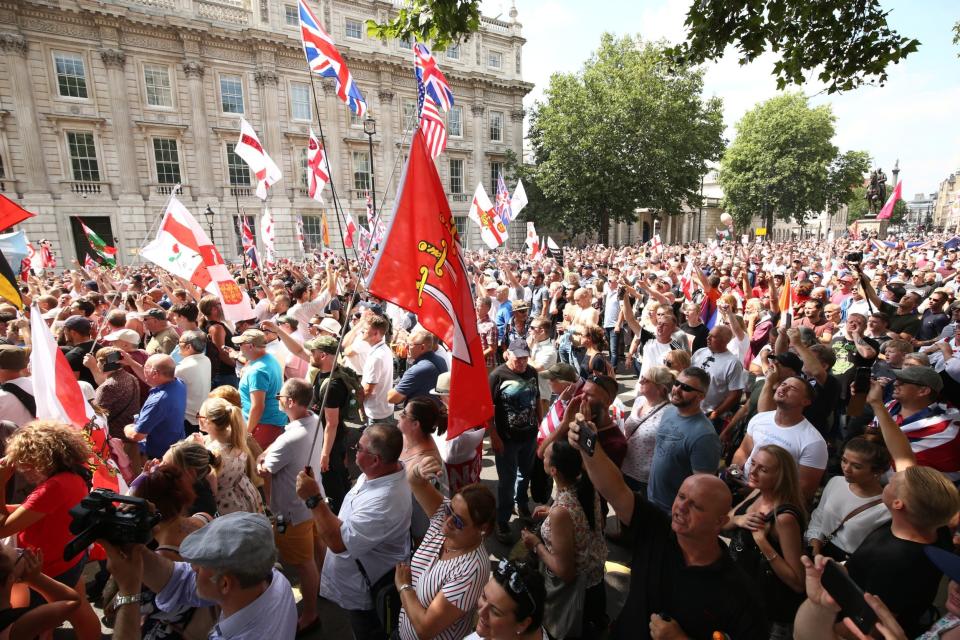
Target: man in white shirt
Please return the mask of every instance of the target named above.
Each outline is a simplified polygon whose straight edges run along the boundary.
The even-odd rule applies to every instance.
[[[327,286],[318,292],[311,281],[305,280],[294,284],[291,290],[291,297],[296,301],[286,312],[287,316],[295,318],[298,324],[297,334],[301,341],[310,338],[307,329],[311,317],[324,315],[324,310],[331,300],[336,280],[332,265],[328,263],[327,270]]]
[[[175,377],[183,382],[187,390],[187,396],[184,420],[185,434],[197,433],[199,429],[197,416],[201,405],[206,400],[211,389],[212,367],[210,360],[206,355],[207,335],[201,330],[190,330],[185,332],[179,337],[178,346],[182,358],[175,370]]]
[[[692,357],[692,366],[699,367],[710,375],[710,385],[702,405],[703,410],[715,425],[727,414],[736,409],[745,385],[742,366],[738,358],[727,349],[729,343],[733,336],[732,330],[724,325],[716,325],[707,335],[707,347],[697,350]]]
[[[754,453],[761,446],[773,444],[786,449],[798,463],[801,489],[808,500],[812,499],[824,472],[828,457],[827,445],[823,437],[812,424],[803,417],[803,410],[814,401],[815,393],[810,384],[798,377],[790,377],[780,382],[775,368],[768,373],[758,404],[759,412],[748,423],[747,432],[733,459],[733,463],[743,466],[745,474],[749,474]],[[777,408],[770,411],[771,402]]]
[[[389,321],[384,316],[373,316],[366,323],[364,340],[370,345],[371,349],[364,363],[361,381],[364,393],[364,411],[370,424],[377,422],[395,424],[394,407],[387,399],[393,380],[394,354],[384,339],[389,327]]]
[[[0,407],[0,419],[11,421],[19,427],[35,419],[35,400],[33,400],[33,387],[28,368],[29,359],[26,350],[15,345],[0,345]],[[32,408],[26,405],[30,402],[34,403]],[[21,394],[26,404],[20,399]]]

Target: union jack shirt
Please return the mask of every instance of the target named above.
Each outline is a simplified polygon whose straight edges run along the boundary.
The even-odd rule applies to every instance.
[[[960,481],[960,411],[938,404],[934,404],[906,418],[902,414],[902,408],[898,401],[894,400],[885,405],[893,419],[907,437],[916,456],[918,464],[939,470],[955,483]],[[879,423],[875,417],[872,426],[879,429]]]

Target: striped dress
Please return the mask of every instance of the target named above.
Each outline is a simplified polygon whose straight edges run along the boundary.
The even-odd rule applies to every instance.
[[[473,551],[445,560],[439,559],[445,538],[442,529],[445,520],[443,504],[432,517],[425,537],[413,556],[411,563],[412,583],[415,588],[418,600],[427,609],[437,594],[442,592],[447,601],[465,613],[453,624],[433,637],[438,640],[460,640],[470,633],[477,603],[490,574],[488,553],[483,544]],[[405,610],[401,609],[399,635],[402,640],[419,640]],[[449,504],[450,500],[444,500],[444,504]]]

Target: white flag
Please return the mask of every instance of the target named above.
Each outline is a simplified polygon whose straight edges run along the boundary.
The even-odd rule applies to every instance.
[[[270,263],[274,262],[275,252],[275,240],[274,225],[272,215],[269,209],[265,207],[264,212],[261,217],[260,224],[261,235],[267,252],[267,262]]]
[[[520,211],[529,203],[522,183],[519,179],[517,185],[512,195],[510,207],[512,214],[512,219],[516,219]]]
[[[241,117],[240,124],[240,138],[235,147],[235,153],[246,162],[255,175],[257,182],[256,195],[264,201],[267,196],[267,188],[276,183],[283,177],[279,168],[268,155],[263,148],[254,130],[245,119]]]
[[[495,249],[507,241],[508,235],[506,227],[490,201],[483,187],[482,183],[478,183],[468,216],[480,227],[482,239],[489,248]]]
[[[327,170],[327,159],[325,150],[311,128],[308,146],[308,165],[307,169],[308,179],[308,193],[311,198],[319,202],[323,202],[322,193],[324,187],[330,180]]]

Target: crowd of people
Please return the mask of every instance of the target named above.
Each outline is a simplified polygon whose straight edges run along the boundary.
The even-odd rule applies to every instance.
[[[0,476],[5,498],[0,518],[0,638],[32,638],[69,621],[78,639],[100,638],[102,621],[120,638],[291,638],[308,636],[324,625],[323,599],[341,609],[356,639],[765,638],[960,637],[960,558],[953,553],[960,509],[960,311],[956,238],[923,236],[816,241],[567,247],[560,258],[503,251],[466,254],[494,412],[491,421],[447,438],[451,353],[412,313],[365,293],[360,263],[345,256],[280,261],[257,270],[233,268],[255,305],[246,320],[228,322],[219,299],[155,267],[75,268],[28,278],[21,287],[26,309],[0,303]],[[52,331],[100,427],[106,429],[119,484],[156,514],[148,545],[99,542],[75,557],[65,558],[73,508],[91,491],[91,445],[83,430],[37,415],[38,380],[31,370],[30,304]],[[607,556],[614,544],[629,555],[629,586],[621,610],[608,607]],[[861,606],[831,588],[832,562],[862,591]],[[495,478],[481,478],[485,454],[494,458]]]

